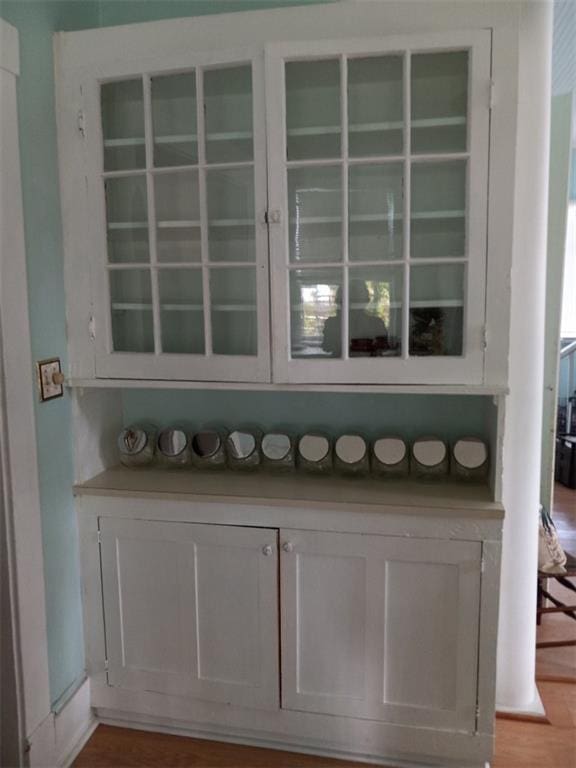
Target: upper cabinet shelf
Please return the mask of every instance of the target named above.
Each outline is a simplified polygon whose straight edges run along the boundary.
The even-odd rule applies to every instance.
[[[82,378],[246,382],[292,385],[484,386],[489,111],[486,96],[490,76],[490,32],[478,31],[388,40],[283,43],[232,51],[190,52],[180,66],[155,66],[152,75],[137,69],[82,76],[83,109],[88,130],[82,144],[82,162],[87,176],[83,252],[90,289],[69,297],[71,317],[81,316],[93,305],[93,322],[86,323],[84,343],[71,350],[72,369]]]

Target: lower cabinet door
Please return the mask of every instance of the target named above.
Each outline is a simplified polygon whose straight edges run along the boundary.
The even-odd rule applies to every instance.
[[[279,708],[277,532],[270,529],[100,518],[103,590],[109,685],[137,690],[159,692],[260,708]]]
[[[473,732],[476,726],[477,674],[481,565],[481,543],[287,530],[281,530],[282,707],[286,709],[360,717],[399,724]]]

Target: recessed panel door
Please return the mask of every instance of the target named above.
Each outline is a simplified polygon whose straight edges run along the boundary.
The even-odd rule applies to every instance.
[[[278,708],[277,567],[276,530],[112,519],[101,519],[101,548],[109,682],[111,686],[177,695],[263,708]]]
[[[481,544],[473,542],[423,540],[349,534],[282,530],[281,535],[282,629],[282,708],[365,718],[396,724],[473,732],[475,727]]]

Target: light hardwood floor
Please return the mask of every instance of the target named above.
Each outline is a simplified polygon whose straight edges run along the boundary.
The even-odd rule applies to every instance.
[[[100,725],[74,763],[75,768],[352,768],[358,768],[363,764],[180,737]],[[538,686],[546,711],[547,719],[527,721],[504,718],[497,718],[495,756],[491,768],[576,768],[576,648],[538,650],[537,669]],[[576,492],[556,485],[554,518],[563,546],[576,555]],[[546,616],[538,631],[540,639],[553,639],[574,632],[575,622],[563,616]],[[567,679],[574,682],[550,682],[551,677]]]

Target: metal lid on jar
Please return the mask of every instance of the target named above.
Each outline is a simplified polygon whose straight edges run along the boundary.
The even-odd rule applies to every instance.
[[[157,444],[159,452],[166,457],[176,457],[183,453],[188,445],[189,440],[188,436],[184,430],[177,428],[166,428],[159,434]]]
[[[361,436],[348,434],[349,435],[341,435],[337,440],[335,446],[336,455],[344,464],[355,464],[360,461],[365,457],[367,450],[366,441]]]
[[[321,461],[327,457],[330,449],[330,444],[328,439],[324,436],[311,434],[306,434],[299,439],[298,450],[300,454],[306,461],[316,463]]]
[[[148,435],[145,430],[137,427],[129,427],[121,431],[117,441],[118,447],[121,454],[134,456],[142,452],[146,447],[148,443]]]
[[[290,451],[291,443],[290,438],[288,435],[280,433],[267,433],[262,440],[262,451],[265,457],[272,461],[279,461],[287,457]]]
[[[488,456],[487,448],[484,442],[475,438],[462,438],[457,441],[454,446],[453,451],[454,458],[460,465],[466,469],[477,469],[483,466],[487,460]]]
[[[447,452],[445,443],[441,440],[436,438],[423,438],[418,440],[413,444],[412,451],[414,457],[422,466],[429,467],[434,467],[439,465],[445,460]]]
[[[209,458],[215,455],[221,447],[221,438],[218,432],[213,430],[204,430],[195,434],[192,439],[192,448],[195,454],[201,458]]]
[[[237,430],[230,433],[227,439],[227,445],[231,455],[235,459],[240,460],[244,460],[248,458],[254,453],[256,446],[256,440],[253,433]]]
[[[380,463],[389,466],[393,466],[403,461],[406,455],[406,444],[401,438],[391,437],[377,439],[374,444],[373,451],[375,456]]]

